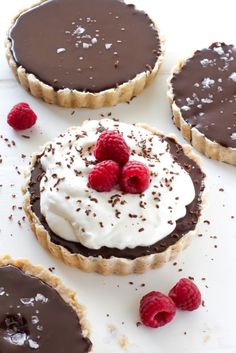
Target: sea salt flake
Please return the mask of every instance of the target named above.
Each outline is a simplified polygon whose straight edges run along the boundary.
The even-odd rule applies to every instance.
[[[213,100],[209,98],[203,98],[201,99],[202,103],[206,103],[209,104],[213,102]]]
[[[66,49],[64,48],[58,48],[57,51],[58,54],[66,51]]]
[[[80,35],[84,33],[85,31],[85,30],[82,26],[78,26],[73,33],[73,34]]]
[[[195,88],[196,87],[199,87],[200,85],[200,84],[196,82],[197,83],[194,83]]]
[[[48,298],[47,298],[42,294],[38,293],[35,298],[36,303],[37,302],[41,302],[46,303],[48,302]]]
[[[186,100],[187,104],[190,105],[194,105],[194,100],[189,97],[187,97]]]
[[[5,289],[2,287],[0,287],[0,296],[3,296],[5,293]]]
[[[89,49],[87,48],[91,47],[91,44],[85,43],[83,43],[83,48],[85,49]]]
[[[235,82],[236,82],[236,72],[234,72],[228,77]]]
[[[213,50],[219,55],[223,55],[224,53],[224,51],[222,47],[220,46],[216,46],[218,47],[214,47]]]
[[[190,110],[190,107],[185,105],[186,106],[182,106],[181,109],[182,110],[186,111]]]
[[[231,134],[231,138],[232,140],[236,140],[236,132],[235,132]]]
[[[32,322],[32,324],[36,324],[40,321],[39,320],[38,316],[32,316],[31,320]]]
[[[218,92],[222,92],[223,90],[224,89],[220,86],[218,86],[217,89]]]
[[[20,300],[22,304],[26,305],[30,305],[33,306],[34,304],[34,298],[21,298]]]
[[[205,77],[201,83],[204,89],[211,88],[214,84],[215,82],[216,81],[208,77],[206,79]]]
[[[6,339],[12,343],[14,345],[19,346],[23,346],[25,344],[27,337],[25,333],[16,333],[12,335],[7,337]]]
[[[39,348],[39,344],[33,340],[31,339],[29,339],[28,342],[29,347],[33,349],[38,349]]]
[[[206,67],[212,64],[213,63],[212,60],[210,60],[206,58],[201,60],[200,61],[201,65],[204,67]]]
[[[91,41],[93,43],[91,44],[96,44],[97,42],[97,40],[94,36]]]
[[[112,43],[107,43],[106,42],[105,47],[107,50],[111,48],[112,47]]]

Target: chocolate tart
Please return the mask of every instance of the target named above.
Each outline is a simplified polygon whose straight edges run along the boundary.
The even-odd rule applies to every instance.
[[[41,161],[47,160],[50,153],[55,154],[55,146],[63,146],[58,138],[54,144],[50,142],[42,148],[41,152],[33,155],[32,164],[26,176],[26,181],[23,188],[24,198],[24,209],[28,217],[32,229],[41,245],[53,255],[68,264],[79,268],[87,272],[97,272],[103,274],[115,274],[124,275],[132,273],[142,273],[152,268],[157,268],[176,257],[178,253],[188,245],[193,235],[196,231],[196,227],[199,222],[204,203],[205,175],[202,171],[197,158],[192,152],[192,148],[188,145],[180,146],[174,136],[165,136],[157,130],[143,124],[137,124],[135,128],[141,129],[151,138],[155,137],[166,144],[169,154],[173,161],[190,179],[194,195],[192,201],[186,206],[185,215],[178,219],[170,234],[147,246],[128,246],[121,248],[108,244],[110,238],[102,245],[96,248],[83,245],[82,241],[74,241],[64,238],[71,225],[66,227],[63,236],[59,236],[50,228],[46,219],[42,213],[41,208],[45,191],[42,181],[49,182]],[[103,204],[100,209],[85,210],[79,222],[95,222],[92,217],[103,215],[103,219],[99,219],[101,228],[97,228],[97,234],[106,233],[107,225],[100,221],[109,221],[115,212],[114,219],[122,217],[122,206],[126,213],[129,206],[132,206],[132,201],[121,201],[127,194],[121,194],[115,190],[111,198]],[[60,204],[64,209],[65,214],[63,220],[71,218],[74,209],[69,193],[65,193],[62,200],[51,201],[55,205]],[[110,193],[98,193],[91,190],[85,190],[84,200],[98,207],[101,202]],[[67,172],[61,172],[62,178],[53,171],[52,180],[54,186],[50,187],[51,192],[56,188],[55,194],[57,199],[57,188],[65,182]],[[60,135],[59,139],[76,132],[76,142],[84,137],[83,133],[77,133],[78,127],[68,129],[64,135]],[[111,124],[108,118],[95,123],[98,127],[96,134],[102,133],[105,124]],[[75,178],[81,174],[80,170],[76,169],[68,164],[68,171],[75,172],[76,176],[68,179],[71,186],[74,182]],[[137,196],[138,207],[146,208],[147,203],[142,201],[143,194]],[[137,215],[129,215],[128,220],[120,222],[129,226]],[[61,210],[53,219],[53,223],[61,232],[62,226],[58,226],[57,215],[61,214]],[[144,228],[128,232],[133,233],[140,237]],[[83,179],[75,183],[74,190],[82,187]],[[77,163],[74,156],[67,156],[69,163]],[[76,200],[79,208],[75,211],[81,212],[81,200]],[[158,200],[155,190],[151,193],[153,200]],[[155,201],[149,213],[156,208],[159,201]],[[73,144],[70,136],[69,143],[71,149]],[[56,162],[57,166],[61,167],[63,162]],[[86,160],[86,167],[93,163]],[[143,156],[147,152],[144,143]],[[183,184],[181,184],[179,195],[181,195]],[[146,210],[141,209],[147,219]],[[86,231],[79,229],[79,235]],[[92,120],[83,124],[93,124]],[[131,141],[134,141],[134,136],[130,135]],[[46,218],[49,214],[49,208],[46,212]],[[147,237],[153,232],[147,231]],[[83,185],[87,186],[87,178]],[[80,154],[81,149],[75,148]],[[111,123],[117,126],[121,123]],[[111,237],[115,233],[111,230]],[[185,188],[183,195],[187,193]],[[99,202],[97,197],[101,197]],[[130,207],[133,212],[134,208]],[[94,192],[96,194],[88,194]]]
[[[6,353],[16,352],[23,353],[31,352],[44,353],[63,353],[65,350],[71,353],[86,353],[91,351],[92,344],[89,339],[89,334],[88,325],[85,318],[85,308],[78,303],[74,292],[64,287],[59,278],[53,275],[42,267],[33,265],[26,260],[12,260],[9,256],[0,257],[0,351]]]
[[[172,107],[174,124],[180,129],[183,136],[188,141],[198,150],[210,158],[236,165],[236,46],[218,42],[213,44],[208,48],[198,50],[189,58],[185,60],[181,60],[174,69],[172,74],[168,81],[169,85],[168,96]]]
[[[159,31],[147,14],[136,9],[134,5],[128,5],[119,0],[41,0],[35,5],[23,11],[14,18],[6,43],[6,53],[9,64],[21,85],[34,96],[40,98],[49,103],[56,104],[63,107],[80,107],[99,108],[105,106],[113,106],[121,102],[127,102],[140,93],[155,78],[163,58],[163,41],[160,36]]]

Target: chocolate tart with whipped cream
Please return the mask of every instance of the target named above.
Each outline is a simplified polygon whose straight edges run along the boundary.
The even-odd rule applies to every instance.
[[[23,87],[36,97],[40,98],[49,103],[57,104],[64,107],[83,107],[96,108],[115,105],[121,102],[127,102],[140,93],[155,78],[163,58],[163,41],[160,36],[159,31],[147,14],[136,9],[134,5],[127,4],[119,0],[41,0],[35,5],[23,11],[16,16],[9,31],[6,43],[7,53],[7,58],[11,68]]]
[[[204,175],[190,146],[180,146],[173,136],[167,136],[144,124],[133,125],[106,119],[98,121],[85,121],[81,127],[73,127],[53,141],[46,144],[39,153],[34,155],[31,167],[26,176],[26,182],[23,189],[25,195],[24,208],[29,219],[32,229],[40,243],[55,256],[61,259],[66,263],[78,267],[87,272],[98,272],[102,274],[118,274],[141,273],[151,268],[157,268],[176,256],[188,243],[196,228],[203,207]],[[98,192],[88,187],[88,175],[96,162],[93,152],[97,140],[104,129],[116,131],[122,135],[130,149],[130,159],[144,163],[149,169],[151,178],[149,188],[140,194],[130,194],[122,192],[118,186],[108,192]]]
[[[41,353],[63,353],[66,351],[72,353],[86,353],[91,351],[92,345],[88,337],[89,335],[88,325],[85,318],[85,308],[78,303],[74,292],[64,287],[59,278],[53,275],[42,267],[33,265],[26,260],[14,260],[7,256],[0,258],[0,351],[6,353],[11,353],[15,352],[22,353],[34,352]]]
[[[208,48],[196,51],[189,59],[180,61],[174,71],[169,80],[169,89],[168,94],[172,109],[174,122],[186,139],[197,149],[208,157],[234,165],[236,165],[236,46],[218,42],[213,44]]]

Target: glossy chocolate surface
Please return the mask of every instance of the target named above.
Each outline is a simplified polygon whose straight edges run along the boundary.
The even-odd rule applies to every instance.
[[[40,180],[44,173],[39,157],[32,171],[31,180],[29,190],[31,197],[32,210],[37,216],[44,227],[48,232],[53,243],[60,245],[67,249],[72,253],[79,253],[85,256],[95,256],[93,257],[101,256],[104,258],[109,258],[113,256],[122,258],[134,259],[141,256],[162,252],[170,246],[174,244],[185,234],[190,231],[195,229],[200,214],[201,202],[202,204],[201,196],[204,186],[204,178],[205,176],[196,162],[189,158],[183,151],[182,147],[169,137],[166,141],[168,142],[171,154],[173,155],[177,163],[179,163],[190,175],[194,184],[195,190],[195,199],[187,207],[187,212],[185,217],[177,221],[176,229],[169,235],[160,241],[150,246],[146,247],[139,246],[135,248],[126,248],[122,250],[114,248],[103,247],[97,250],[87,248],[78,242],[70,242],[59,237],[51,231],[45,219],[40,211]]]
[[[67,304],[55,290],[44,282],[37,278],[26,274],[18,268],[11,265],[0,267],[0,353],[33,353],[86,353],[90,351],[91,343],[88,339],[83,337],[79,320],[77,315],[73,309]]]
[[[28,73],[32,73],[43,82],[53,87],[57,90],[65,88],[74,89],[81,91],[98,92],[115,87],[134,78],[138,74],[153,69],[160,54],[160,41],[158,33],[149,17],[144,12],[136,10],[133,5],[126,5],[123,1],[115,0],[49,0],[21,14],[15,22],[9,32],[9,38],[12,44],[11,50],[18,66],[22,65]]]
[[[210,140],[216,142],[222,146],[236,148],[236,46],[219,43],[213,43],[209,48],[196,51],[193,57],[187,60],[180,72],[174,75],[171,82],[172,84],[175,102],[180,109],[184,120],[192,127],[195,127]]]

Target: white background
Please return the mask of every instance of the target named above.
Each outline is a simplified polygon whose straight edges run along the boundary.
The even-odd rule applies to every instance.
[[[61,277],[66,285],[76,290],[80,301],[87,306],[89,319],[92,326],[92,337],[95,353],[211,353],[236,353],[235,331],[236,323],[236,219],[235,204],[236,194],[235,183],[236,171],[235,167],[209,160],[202,156],[203,166],[208,176],[209,195],[208,206],[203,219],[210,221],[210,225],[202,223],[198,232],[204,235],[195,239],[190,247],[178,258],[176,267],[171,263],[162,268],[143,275],[134,275],[120,278],[115,276],[105,277],[95,274],[87,274],[64,265],[45,252],[37,242],[26,221],[19,227],[18,222],[24,215],[22,210],[11,211],[12,205],[22,206],[22,198],[20,190],[22,182],[22,175],[17,174],[16,165],[21,172],[29,162],[31,153],[37,150],[38,146],[53,138],[70,126],[80,124],[84,119],[91,118],[97,119],[101,113],[106,114],[112,111],[112,117],[133,123],[143,121],[161,129],[166,133],[174,132],[183,143],[182,137],[171,121],[171,115],[166,96],[166,80],[172,67],[180,57],[190,54],[194,50],[210,45],[214,41],[223,41],[235,44],[235,21],[236,5],[234,0],[217,1],[203,0],[194,1],[140,0],[132,1],[149,13],[159,25],[166,38],[166,51],[164,63],[156,81],[130,104],[123,104],[113,108],[97,110],[76,110],[75,115],[71,115],[72,109],[64,109],[46,104],[32,97],[19,86],[9,69],[4,56],[3,40],[11,18],[22,8],[33,2],[29,0],[10,0],[2,2],[0,22],[0,135],[16,141],[16,147],[8,147],[7,142],[0,138],[0,153],[4,162],[0,165],[0,212],[0,254],[8,253],[15,257],[25,257],[35,263],[40,263],[47,267],[55,267],[55,273]],[[140,298],[151,289],[166,292],[183,276],[193,276],[202,293],[206,305],[195,312],[191,313],[178,312],[174,321],[161,329],[150,329],[135,326],[138,319],[138,306]],[[21,133],[14,132],[6,123],[7,114],[13,105],[22,101],[28,102],[38,115],[38,122],[32,131],[25,131],[30,139],[23,138]],[[124,334],[128,340],[127,348],[121,349],[119,342]],[[115,325],[116,330],[112,334],[109,329],[109,325]],[[13,216],[12,222],[7,218],[12,212]],[[22,153],[26,155],[25,159],[20,158]],[[218,190],[223,187],[224,193]],[[147,285],[141,287],[142,282]]]

